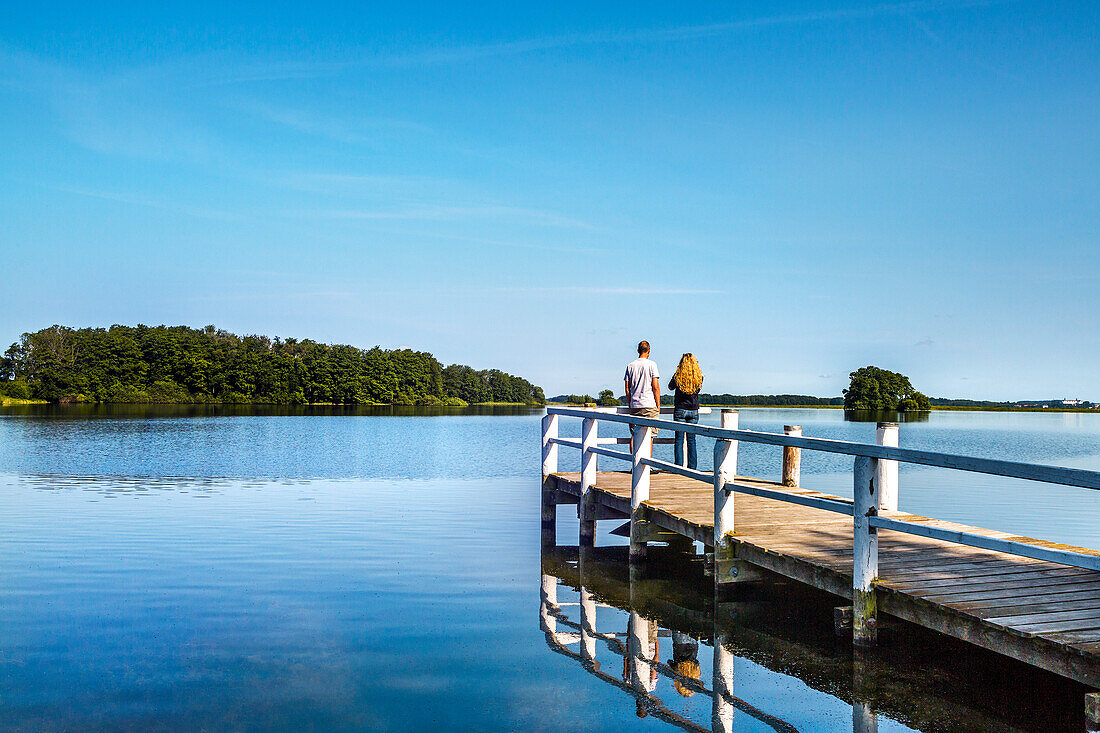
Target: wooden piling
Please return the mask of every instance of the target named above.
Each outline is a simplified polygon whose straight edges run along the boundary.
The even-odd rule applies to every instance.
[[[899,501],[899,471],[897,461],[885,460],[879,460],[876,475],[876,483],[879,495],[878,508],[884,510],[897,511]],[[876,432],[876,443],[881,446],[898,447],[899,443],[899,424],[892,422],[878,422]]]
[[[782,482],[784,486],[793,487],[800,486],[800,469],[801,449],[785,445],[783,452]],[[785,435],[796,437],[802,437],[802,427],[797,425],[786,425],[783,430]]]
[[[1087,724],[1087,730],[1094,731],[1100,730],[1100,692],[1086,693],[1085,700],[1085,713]]]
[[[865,647],[874,646],[877,640],[877,600],[873,584],[878,576],[878,540],[877,529],[869,525],[869,517],[877,515],[876,477],[877,471],[876,460],[858,456],[854,462],[853,496],[854,504],[853,531],[853,642],[856,646]]]

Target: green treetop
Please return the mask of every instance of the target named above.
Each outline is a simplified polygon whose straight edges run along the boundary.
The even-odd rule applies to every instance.
[[[913,388],[909,378],[899,373],[889,371],[873,366],[867,366],[850,373],[850,386],[844,393],[844,405],[847,410],[901,411],[928,410],[930,406],[928,397]]]

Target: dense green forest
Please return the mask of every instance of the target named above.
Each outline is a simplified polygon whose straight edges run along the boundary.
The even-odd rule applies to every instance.
[[[426,405],[460,405],[486,402],[544,404],[543,390],[526,380],[497,370],[478,370],[462,365],[443,366],[429,353],[405,349],[389,350],[376,347],[365,350],[350,346],[251,335],[242,337],[208,325],[202,330],[181,326],[115,326],[108,329],[55,326],[24,335],[0,358],[0,394],[58,402],[304,404],[312,403]]]

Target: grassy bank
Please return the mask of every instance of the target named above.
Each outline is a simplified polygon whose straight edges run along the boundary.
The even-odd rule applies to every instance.
[[[44,400],[28,399],[22,399],[0,395],[0,406],[5,406],[39,404],[48,404],[48,402]]]

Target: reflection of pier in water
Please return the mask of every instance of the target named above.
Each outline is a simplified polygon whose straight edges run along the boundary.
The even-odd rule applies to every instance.
[[[993,680],[983,675],[990,658],[959,658],[961,644],[920,629],[892,628],[884,633],[913,636],[898,648],[869,655],[836,638],[830,625],[807,626],[803,618],[826,616],[833,601],[825,594],[781,581],[738,593],[736,601],[716,603],[700,558],[685,561],[680,552],[656,553],[645,577],[630,572],[626,547],[558,547],[543,548],[540,624],[550,649],[574,660],[590,674],[632,696],[639,712],[687,731],[733,731],[735,715],[756,719],[756,728],[784,731],[821,729],[790,721],[791,709],[768,709],[742,688],[738,697],[733,683],[736,660],[748,660],[775,673],[797,679],[810,688],[851,704],[853,732],[877,731],[879,713],[922,731],[972,731],[1079,730],[1068,704],[1081,694],[1077,686],[1022,666]],[[675,711],[654,692],[655,682],[662,678],[678,688],[712,697],[711,720],[691,719]],[[714,662],[706,683],[680,672],[679,661],[692,657],[679,651],[693,645]],[[558,603],[559,584],[578,593],[578,603]],[[608,628],[607,610],[616,611],[620,628]],[[597,651],[613,654],[616,662],[600,664]],[[598,608],[604,609],[597,625]]]
[[[557,601],[558,576],[543,571],[540,599],[540,625],[552,650],[579,661],[588,672],[635,697],[639,716],[650,715],[685,730],[721,733],[732,731],[734,710],[739,710],[775,730],[786,733],[797,731],[795,727],[733,695],[734,655],[727,647],[720,631],[715,628],[712,638],[713,659],[711,688],[699,681],[698,642],[690,633],[670,629],[668,635],[672,640],[672,666],[661,662],[659,655],[661,633],[657,620],[645,617],[634,607],[628,608],[629,617],[625,634],[597,631],[596,610],[600,604],[593,593],[586,587],[583,560],[577,565],[580,620],[572,620],[561,609]],[[712,698],[712,726],[708,728],[668,709],[661,699],[653,694],[658,677],[668,678],[684,694],[701,693]],[[604,671],[596,658],[597,642],[624,660],[622,680]],[[575,631],[558,631],[559,624]],[[575,652],[568,647],[579,643],[579,650]],[[621,641],[619,636],[625,636],[627,643]]]

